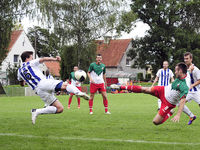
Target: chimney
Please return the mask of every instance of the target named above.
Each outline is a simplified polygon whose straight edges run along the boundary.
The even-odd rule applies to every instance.
[[[112,36],[104,36],[104,42],[105,44],[109,44],[109,43],[112,38]]]

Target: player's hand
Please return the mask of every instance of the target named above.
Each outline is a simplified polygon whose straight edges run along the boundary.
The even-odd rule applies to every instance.
[[[78,81],[76,81],[76,85],[80,84],[80,82]]]
[[[61,61],[61,57],[60,56],[56,56],[56,60],[59,61]]]
[[[177,115],[175,116],[171,119],[173,122],[179,122],[180,118],[181,117]]]

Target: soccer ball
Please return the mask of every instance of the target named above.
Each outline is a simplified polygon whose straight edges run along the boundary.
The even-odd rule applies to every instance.
[[[83,82],[86,78],[87,76],[85,71],[83,70],[79,70],[75,72],[75,79],[81,82]]]

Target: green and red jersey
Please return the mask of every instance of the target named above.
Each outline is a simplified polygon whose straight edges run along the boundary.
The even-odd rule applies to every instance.
[[[88,71],[89,72],[91,77],[96,84],[104,83],[103,75],[106,73],[106,69],[105,65],[101,63],[102,64],[96,64],[96,62],[94,62],[90,64]]]

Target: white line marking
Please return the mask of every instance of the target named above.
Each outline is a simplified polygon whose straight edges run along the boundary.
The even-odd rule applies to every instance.
[[[134,140],[130,139],[132,140],[115,139],[111,139],[97,138],[92,138],[76,137],[63,137],[49,136],[45,137],[43,136],[27,135],[23,135],[12,133],[0,133],[0,136],[8,136],[15,137],[32,138],[43,138],[55,140],[74,140],[91,141],[97,141],[114,142],[120,142],[133,143],[137,143],[154,144],[158,144],[175,145],[200,145],[200,143],[192,143],[176,142],[171,142],[155,141],[150,141],[138,140]]]

